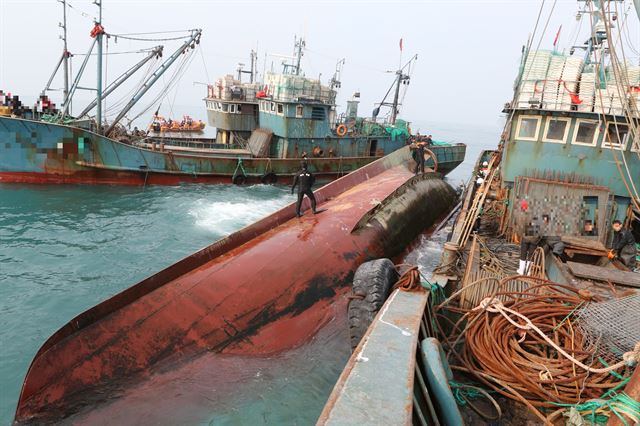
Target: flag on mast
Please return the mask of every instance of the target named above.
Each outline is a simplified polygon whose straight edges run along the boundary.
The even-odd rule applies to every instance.
[[[403,40],[404,39],[400,38],[399,45],[400,51],[404,50],[403,49]]]
[[[554,48],[555,48],[559,38],[560,32],[561,34],[562,25],[560,25],[560,26],[555,37],[553,44]]]

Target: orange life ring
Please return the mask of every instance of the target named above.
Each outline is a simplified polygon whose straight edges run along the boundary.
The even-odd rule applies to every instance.
[[[347,132],[347,129],[346,125],[342,124],[341,124],[337,127],[336,132],[339,137],[341,137],[345,136]]]

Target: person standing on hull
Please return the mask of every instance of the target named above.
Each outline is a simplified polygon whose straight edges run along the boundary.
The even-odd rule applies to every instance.
[[[636,261],[637,251],[635,243],[635,239],[632,233],[629,229],[623,229],[621,221],[617,220],[613,220],[612,226],[614,233],[612,245],[612,249],[608,255],[609,259],[619,258],[623,264],[633,271],[636,265]]]
[[[298,187],[298,194],[296,206],[296,213],[297,217],[301,217],[301,205],[305,194],[310,200],[313,214],[317,214],[316,205],[316,200],[312,190],[315,178],[308,168],[307,162],[303,160],[301,165],[302,169],[295,175],[291,191],[292,195],[297,185]]]
[[[416,170],[415,174],[424,173],[425,162],[424,158],[425,146],[425,142],[417,142],[415,146],[411,148],[413,151],[412,155],[417,164],[416,165]]]

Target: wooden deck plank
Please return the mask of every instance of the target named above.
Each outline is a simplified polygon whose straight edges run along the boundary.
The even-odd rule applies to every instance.
[[[566,262],[573,275],[579,277],[603,281],[609,281],[622,285],[640,288],[640,274],[632,272],[622,271],[615,269],[573,262]]]

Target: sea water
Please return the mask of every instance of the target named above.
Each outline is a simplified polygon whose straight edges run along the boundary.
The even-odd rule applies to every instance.
[[[0,425],[11,424],[23,378],[36,352],[49,336],[76,315],[191,253],[293,201],[287,187],[258,185],[242,187],[227,185],[185,185],[169,187],[62,186],[12,185],[0,185]],[[340,363],[348,354],[334,350],[342,345],[323,342],[323,347],[332,348],[331,361],[308,375],[305,382],[272,384],[274,394],[289,390],[296,394],[303,388],[312,390],[315,398],[274,407],[268,394],[252,411],[260,411],[261,407],[270,407],[261,420],[273,424],[295,419],[307,423],[319,413],[340,371]],[[440,124],[422,127],[421,134],[431,133],[438,140],[468,143],[466,161],[448,177],[454,187],[468,178],[480,150],[495,147],[500,133],[499,126],[479,127]],[[439,244],[425,240],[414,247],[418,263],[431,262]],[[232,424],[241,421],[242,416],[230,407],[221,420]]]

